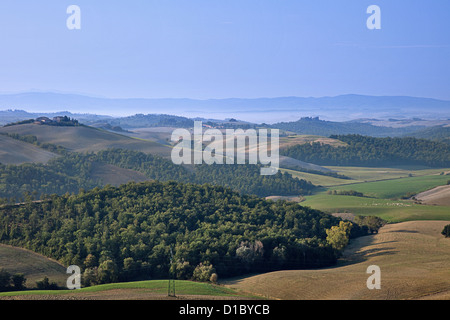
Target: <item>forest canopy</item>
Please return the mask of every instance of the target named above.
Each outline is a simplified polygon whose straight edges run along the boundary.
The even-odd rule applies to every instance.
[[[54,196],[50,199],[39,202],[28,201],[22,205],[8,205],[0,208],[0,242],[26,248],[58,260],[66,265],[77,265],[83,268],[87,279],[92,279],[91,284],[133,279],[140,277],[153,278],[168,277],[172,271],[180,279],[191,278],[196,274],[201,274],[198,268],[216,271],[221,276],[227,276],[289,268],[314,268],[332,265],[336,262],[339,253],[328,243],[326,230],[339,224],[340,219],[313,209],[291,202],[266,200],[255,196],[242,195],[228,188],[206,184],[202,185],[186,183],[150,181],[142,183],[130,183],[117,187],[108,186],[72,195]],[[169,260],[171,247],[173,249],[175,262],[171,267]]]
[[[450,145],[443,143],[410,137],[398,138],[377,138],[358,135],[333,135],[329,138],[337,139],[347,144],[346,146],[335,147],[330,145],[317,142],[310,144],[304,144],[292,146],[282,150],[280,153],[286,156],[294,158],[302,161],[314,163],[319,165],[342,166],[381,166],[404,165],[421,165],[433,167],[450,167]]]
[[[307,181],[293,177],[290,173],[280,173],[270,176],[260,176],[260,165],[211,165],[203,164],[188,168],[173,164],[171,161],[158,156],[136,151],[121,149],[109,149],[95,153],[84,153],[66,152],[44,164],[0,165],[0,198],[7,198],[13,201],[21,201],[28,192],[35,200],[50,194],[76,193],[81,189],[89,189],[106,185],[101,180],[93,178],[93,164],[111,164],[121,168],[134,170],[142,173],[150,180],[188,182],[201,184],[206,183],[229,187],[244,194],[253,194],[263,197],[273,195],[307,195],[316,187]]]

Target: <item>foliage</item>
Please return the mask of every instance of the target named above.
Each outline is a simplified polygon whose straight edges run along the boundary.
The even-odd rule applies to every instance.
[[[273,124],[272,127],[300,134],[324,136],[335,135],[340,134],[338,135],[359,134],[377,137],[398,136],[410,133],[419,128],[414,126],[401,128],[386,127],[378,126],[366,123],[349,121],[347,122],[338,122],[321,120],[317,117],[303,117],[297,121],[289,122],[284,122]]]
[[[386,221],[378,217],[374,216],[367,216],[357,215],[359,216],[355,216],[354,222],[360,226],[365,226],[367,227],[369,232],[372,233],[378,233],[379,229],[385,225]]]
[[[285,149],[281,150],[281,154],[303,161],[321,165],[352,166],[372,166],[415,165],[422,165],[434,167],[446,167],[450,166],[450,146],[446,144],[422,139],[410,138],[376,138],[357,135],[343,135],[339,136],[331,136],[331,138],[341,140],[349,145],[336,147],[318,142],[310,144],[304,144],[292,146]]]
[[[327,236],[326,241],[339,253],[346,247],[349,241],[352,224],[348,221],[341,221],[338,226],[333,226],[329,229],[326,230]]]
[[[326,241],[326,230],[338,224],[339,219],[295,203],[280,201],[275,202],[248,195],[242,195],[222,186],[200,185],[185,183],[151,181],[144,183],[129,183],[117,188],[107,186],[102,189],[98,188],[75,195],[54,196],[47,201],[0,208],[0,241],[12,245],[24,247],[58,260],[66,265],[74,264],[83,267],[92,284],[133,278],[137,275],[156,278],[169,276],[170,247],[174,248],[174,261],[179,263],[175,273],[182,278],[192,278],[195,266],[209,261],[219,276],[239,275],[243,272],[260,272],[278,269],[282,267],[297,268],[308,268],[328,266],[336,262],[335,250]],[[239,255],[240,247],[246,247],[254,252],[250,255]]]
[[[447,238],[449,238],[450,236],[450,224],[448,225],[446,225],[442,231],[441,234],[445,236]]]
[[[213,277],[213,273],[217,275],[214,268],[211,264],[207,263],[200,263],[194,270],[192,276],[193,280],[204,282],[211,281],[209,280]]]
[[[17,291],[22,290],[26,287],[25,286],[26,279],[23,274],[17,274],[11,275],[9,272],[2,268],[1,270],[0,268],[0,292],[9,291]]]
[[[9,199],[13,201],[21,201],[29,194],[33,193],[33,198],[37,199],[46,194],[61,194],[78,192],[80,188],[90,189],[101,184],[91,179],[90,175],[92,162],[88,160],[87,156],[75,153],[71,153],[64,156],[52,159],[46,164],[32,164],[28,163],[20,165],[0,165],[0,197]]]
[[[352,190],[329,190],[328,189],[327,194],[332,195],[344,195],[349,196],[364,197],[364,195],[363,193]]]
[[[58,290],[59,288],[56,282],[50,282],[49,278],[46,276],[41,280],[36,281],[36,285],[38,290]]]
[[[171,161],[158,156],[124,149],[110,149],[96,153],[67,153],[60,157],[52,159],[46,164],[0,165],[0,198],[8,198],[14,201],[21,201],[27,193],[34,193],[34,199],[39,199],[44,195],[55,194],[76,193],[81,189],[90,189],[104,186],[103,182],[92,178],[92,171],[93,163],[102,163],[111,164],[126,169],[130,169],[141,172],[149,179],[163,181],[172,180],[182,182],[189,182],[201,184],[207,183],[229,187],[244,194],[254,194],[259,196],[280,195],[303,195],[308,194],[316,187],[309,182],[292,177],[289,173],[278,173],[272,176],[261,176],[259,165],[209,165],[205,164],[196,166],[191,170],[179,165],[175,165]]]

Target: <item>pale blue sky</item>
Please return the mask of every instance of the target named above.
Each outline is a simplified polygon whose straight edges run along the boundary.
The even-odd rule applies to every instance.
[[[0,92],[49,91],[79,93],[105,97],[186,98],[242,98],[295,96],[310,97],[331,96],[349,93],[375,95],[406,95],[450,100],[450,0],[419,1],[415,0],[194,0],[138,0],[116,1],[94,0],[18,0],[0,2]],[[66,26],[66,8],[74,3],[81,8],[81,30],[68,30]],[[367,7],[373,4],[380,6],[382,15],[382,30],[367,30]]]

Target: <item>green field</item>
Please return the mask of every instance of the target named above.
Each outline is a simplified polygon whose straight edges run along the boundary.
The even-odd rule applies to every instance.
[[[436,187],[441,185],[445,185],[450,179],[450,176],[446,175],[437,175],[432,175],[409,177],[379,181],[352,184],[350,185],[342,185],[334,187],[329,187],[325,190],[354,190],[362,193],[366,196],[379,198],[390,199],[400,198],[408,194],[416,194]]]
[[[417,176],[398,178],[394,178],[386,180],[339,185],[324,187],[311,196],[306,196],[302,204],[310,207],[330,213],[352,213],[358,215],[376,215],[390,222],[396,222],[416,220],[450,220],[450,208],[446,206],[439,206],[418,204],[411,200],[401,200],[402,197],[409,195],[410,196],[446,184],[450,179],[450,175],[440,175],[439,172],[447,172],[449,169],[425,169],[423,170],[414,170],[410,172]],[[364,197],[337,195],[328,194],[327,192],[332,190],[341,191],[348,191],[353,190],[364,194]],[[367,168],[361,168],[361,172],[365,172],[372,179],[377,179],[374,170],[367,170]],[[346,168],[347,173],[351,171],[351,168]],[[354,168],[353,173],[358,172]]]
[[[116,294],[117,298],[123,298],[127,293],[134,296],[131,298],[142,297],[158,297],[162,298],[168,296],[168,280],[150,280],[148,281],[142,281],[106,284],[83,288],[76,290],[34,290],[15,292],[8,292],[0,293],[0,297],[23,296],[44,296],[53,295],[64,296],[64,295],[89,297],[108,296],[113,299]],[[240,294],[235,290],[211,283],[205,283],[183,280],[175,280],[175,292],[176,296],[192,296],[225,297],[229,298],[236,297],[245,298],[246,296]]]
[[[325,166],[325,168],[331,169],[339,174],[351,178],[350,180],[346,179],[341,179],[329,176],[313,174],[289,169],[282,169],[280,170],[285,171],[300,179],[304,179],[311,182],[316,185],[327,187],[345,185],[352,185],[360,183],[386,180],[402,178],[408,178],[410,175],[417,176],[438,175],[443,172],[449,172],[450,168],[439,168],[417,167],[380,168],[366,167],[345,167]],[[450,176],[447,176],[447,180],[450,180]]]
[[[346,212],[358,215],[374,215],[384,219],[392,223],[397,222],[419,220],[450,220],[450,208],[442,206],[435,206],[415,204],[413,201],[403,200],[394,200],[371,198],[366,198],[351,196],[328,195],[324,193],[314,195],[305,197],[307,199],[300,204],[330,213],[342,213]]]

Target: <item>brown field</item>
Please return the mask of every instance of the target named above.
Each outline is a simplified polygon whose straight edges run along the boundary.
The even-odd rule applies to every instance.
[[[432,205],[445,206],[450,206],[450,185],[446,185],[444,186],[440,186],[424,192],[420,193],[415,196],[416,199],[420,201],[424,204]]]
[[[96,162],[92,164],[91,177],[93,179],[99,179],[104,185],[109,184],[113,186],[119,186],[123,184],[127,183],[131,181],[138,182],[143,182],[149,180],[145,175],[139,172],[133,170],[120,168],[116,166],[108,164],[104,164]]]
[[[25,124],[0,128],[0,132],[15,133],[22,135],[35,135],[40,143],[50,143],[62,146],[71,151],[80,152],[95,152],[111,148],[119,148],[132,150],[159,155],[165,157],[170,157],[171,148],[152,141],[134,138],[104,130],[91,127],[82,126],[74,127],[37,125],[33,124]]]
[[[26,286],[31,288],[36,286],[36,281],[41,280],[46,276],[53,282],[53,281],[60,285],[65,285],[68,276],[66,273],[66,269],[64,266],[53,260],[28,250],[11,246],[0,244],[0,269],[4,269],[11,274],[22,273],[27,280],[26,282]]]
[[[275,299],[292,300],[379,300],[426,299],[450,299],[450,239],[443,237],[440,233],[448,221],[415,221],[388,225],[381,229],[379,234],[360,238],[352,241],[336,267],[313,270],[303,270],[281,271],[233,279],[222,282],[229,287],[250,293]],[[369,276],[366,271],[370,265],[378,265],[381,270],[381,289],[368,290],[366,283]]]
[[[347,144],[343,142],[336,139],[329,138],[320,136],[310,135],[289,135],[291,136],[284,137],[280,137],[280,149],[286,148],[290,146],[301,144],[311,143],[315,142],[319,142],[323,144],[328,144],[332,146],[344,146]]]

